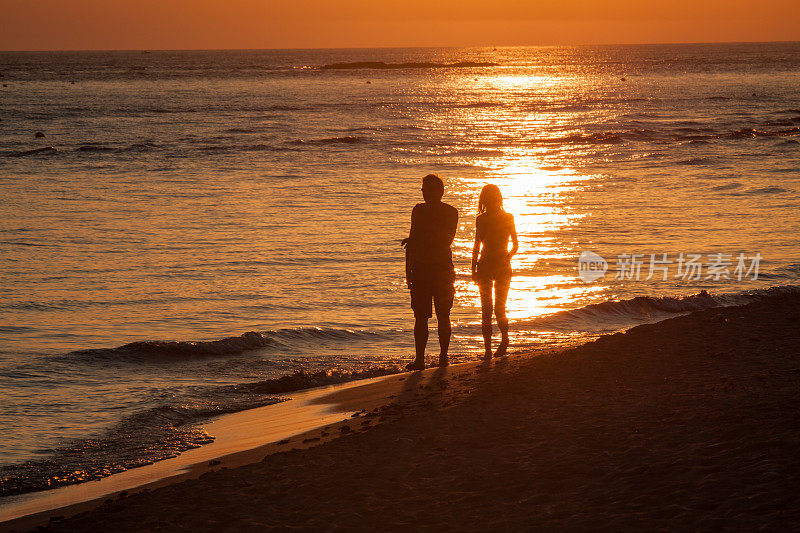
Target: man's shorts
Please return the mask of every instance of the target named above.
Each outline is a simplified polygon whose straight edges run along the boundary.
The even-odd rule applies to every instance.
[[[452,308],[455,291],[454,285],[455,279],[455,273],[452,266],[427,266],[420,268],[415,268],[410,280],[411,306],[416,318],[429,319],[432,315],[432,303],[439,309],[444,309],[448,311]]]

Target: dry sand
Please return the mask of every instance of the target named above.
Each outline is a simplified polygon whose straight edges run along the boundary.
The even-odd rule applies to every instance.
[[[384,381],[342,391],[325,400],[348,410],[367,409],[349,421],[290,440],[284,447],[320,445],[274,454],[257,463],[229,469],[223,464],[197,478],[111,501],[92,511],[50,523],[53,531],[177,531],[352,530],[637,530],[800,529],[800,298],[784,296],[741,307],[713,309],[633,329],[572,350],[535,357],[514,357],[480,365],[402,375],[389,381],[395,392],[389,395]]]

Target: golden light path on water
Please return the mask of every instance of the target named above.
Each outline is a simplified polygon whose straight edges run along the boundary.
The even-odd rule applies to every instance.
[[[604,290],[602,286],[576,284],[576,276],[550,273],[538,263],[546,261],[569,261],[574,259],[574,250],[558,236],[565,230],[589,214],[585,212],[578,212],[568,204],[569,195],[594,177],[581,174],[570,168],[542,168],[541,159],[535,155],[507,157],[482,160],[478,163],[487,169],[487,177],[460,179],[459,186],[468,192],[466,205],[476,206],[481,188],[488,183],[496,184],[503,192],[505,209],[514,215],[519,239],[519,251],[511,262],[514,271],[507,306],[510,320],[531,320],[573,307],[575,301],[582,300]],[[465,213],[468,237],[458,239],[454,245],[456,261],[468,264],[471,258],[474,234],[474,214]],[[474,283],[462,282],[459,288],[463,304],[480,308],[479,293]],[[527,333],[518,330],[518,335]]]
[[[453,128],[453,123],[472,130],[475,135],[464,135],[473,142],[462,148],[487,151],[485,155],[465,158],[463,162],[483,170],[481,177],[464,177],[453,180],[462,212],[461,228],[454,244],[454,258],[458,266],[457,303],[466,308],[481,309],[478,288],[469,278],[477,201],[481,188],[489,182],[498,185],[503,193],[505,210],[514,215],[519,239],[519,251],[511,262],[514,271],[507,303],[508,316],[513,321],[528,321],[576,306],[576,302],[592,300],[592,295],[605,290],[601,285],[582,285],[575,275],[555,271],[546,264],[555,262],[567,263],[576,256],[572,243],[565,242],[563,232],[589,214],[572,208],[569,204],[570,195],[596,177],[579,173],[570,164],[573,157],[580,157],[579,149],[554,161],[549,145],[520,148],[508,140],[530,137],[531,131],[539,131],[544,138],[556,132],[572,131],[571,112],[553,113],[545,109],[562,101],[569,95],[587,90],[579,77],[528,75],[494,75],[466,81],[462,78],[452,81],[452,94],[459,94],[466,105],[444,116],[431,117],[437,128]],[[501,109],[476,105],[473,100],[505,103]],[[535,94],[536,107],[528,105]],[[527,333],[516,328],[518,336]]]
[[[574,163],[587,155],[584,148],[554,151],[551,139],[587,133],[575,127],[575,111],[564,107],[564,103],[592,89],[588,79],[579,75],[533,75],[527,74],[490,75],[468,80],[461,78],[451,81],[451,94],[458,94],[463,105],[447,114],[431,117],[437,128],[459,129],[470,143],[459,148],[477,154],[454,161],[482,169],[480,176],[454,179],[462,215],[461,228],[454,244],[454,256],[460,276],[457,281],[457,302],[460,307],[473,309],[473,317],[466,321],[471,324],[479,323],[480,296],[477,287],[470,279],[469,273],[474,237],[474,220],[480,190],[487,183],[497,184],[503,193],[505,210],[514,215],[519,239],[519,251],[511,262],[514,271],[507,302],[507,314],[512,323],[512,336],[530,336],[531,330],[524,324],[545,316],[601,300],[608,287],[602,284],[584,285],[577,277],[577,269],[569,268],[580,252],[568,231],[591,213],[573,206],[572,200],[585,186],[592,186],[599,176],[581,173]],[[535,337],[542,338],[553,335],[562,339],[571,335],[565,331],[549,332],[538,323]],[[518,140],[536,138],[542,143],[520,147]],[[594,118],[607,119],[611,112],[601,111]],[[483,102],[502,102],[502,107],[483,106]],[[480,346],[479,335],[472,335],[472,342]]]

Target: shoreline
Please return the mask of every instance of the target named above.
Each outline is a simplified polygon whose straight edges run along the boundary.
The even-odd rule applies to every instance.
[[[188,479],[195,479],[215,469],[234,468],[258,462],[270,455],[289,450],[304,449],[344,434],[340,429],[356,414],[383,406],[391,399],[402,395],[403,383],[409,376],[418,374],[424,381],[437,372],[435,367],[416,373],[407,372],[357,380],[292,392],[289,400],[252,409],[221,415],[201,425],[216,438],[213,442],[184,452],[177,457],[134,468],[96,480],[45,490],[9,496],[0,501],[0,531],[26,530],[47,523],[52,516],[69,517],[98,507],[108,500],[159,488]],[[479,364],[475,361],[451,365],[447,371],[456,375]]]
[[[427,520],[467,528],[629,526],[694,529],[719,524],[753,527],[766,513],[773,526],[800,514],[800,504],[794,505],[785,488],[800,482],[800,427],[789,406],[798,402],[800,367],[800,295],[781,295],[744,305],[709,309],[629,329],[574,348],[553,351],[534,357],[519,356],[369,379],[298,393],[294,400],[221,417],[231,432],[247,427],[262,433],[265,410],[291,405],[331,416],[331,423],[310,428],[286,442],[232,451],[219,462],[197,461],[182,477],[170,478],[115,497],[39,513],[0,524],[2,531],[25,530],[47,523],[53,530],[90,531],[99,524],[125,532],[181,524],[204,530],[221,524],[222,515],[244,527],[319,527],[336,519],[342,528],[371,529],[391,517],[390,528],[418,523],[422,512]],[[524,499],[529,506],[509,506]]]

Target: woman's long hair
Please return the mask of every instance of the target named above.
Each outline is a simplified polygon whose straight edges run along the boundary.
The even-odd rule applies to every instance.
[[[502,210],[503,206],[503,200],[501,192],[498,186],[493,184],[487,184],[482,189],[479,197],[478,208],[479,215],[485,212],[490,208],[494,208]]]

